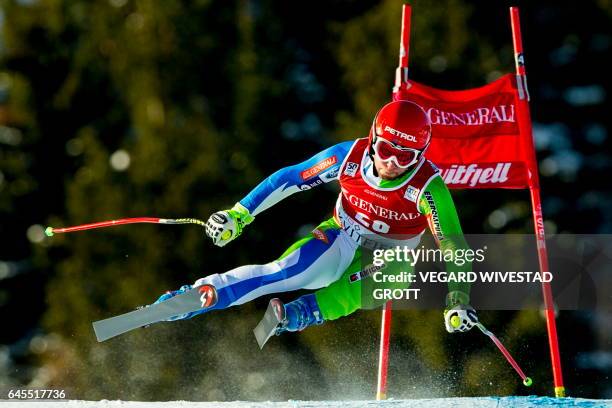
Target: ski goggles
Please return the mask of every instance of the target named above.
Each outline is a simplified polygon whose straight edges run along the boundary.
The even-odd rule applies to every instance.
[[[380,137],[376,137],[373,146],[374,152],[381,161],[386,162],[391,160],[399,167],[405,169],[415,164],[418,160],[422,152],[422,151],[416,149],[399,147]]]

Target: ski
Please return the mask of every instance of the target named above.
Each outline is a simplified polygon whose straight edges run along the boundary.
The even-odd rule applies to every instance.
[[[261,350],[268,340],[274,335],[275,335],[279,326],[285,318],[285,310],[282,302],[279,299],[275,298],[270,300],[266,311],[263,317],[253,331],[259,346]]]
[[[167,320],[175,316],[196,311],[201,309],[201,296],[200,287],[197,287],[159,303],[151,305],[123,314],[102,320],[93,322],[93,326],[98,342],[102,342],[111,338],[138,328],[158,322]]]

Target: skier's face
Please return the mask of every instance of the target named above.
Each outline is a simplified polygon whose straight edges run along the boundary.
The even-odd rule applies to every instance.
[[[396,165],[393,160],[389,160],[384,162],[377,157],[377,155],[373,155],[374,164],[378,174],[382,179],[387,180],[391,180],[401,176],[409,169],[402,168]]]

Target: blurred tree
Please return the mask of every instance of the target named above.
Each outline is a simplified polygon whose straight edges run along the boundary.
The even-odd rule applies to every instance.
[[[270,343],[264,352],[258,353],[251,332],[268,299],[191,321],[157,325],[101,344],[95,343],[90,322],[149,303],[165,290],[243,264],[273,260],[297,236],[330,214],[336,189],[300,194],[261,216],[236,245],[221,249],[211,247],[197,227],[132,226],[43,239],[41,224],[64,225],[131,216],[206,217],[213,211],[231,206],[268,173],[305,158],[333,142],[366,136],[373,113],[390,95],[397,55],[401,1],[334,1],[300,5],[264,0],[154,2],[150,0],[1,1],[0,7],[0,222],[3,239],[0,258],[18,266],[0,288],[1,313],[11,317],[11,330],[2,332],[0,341],[9,345],[12,358],[41,367],[33,372],[13,367],[11,381],[70,389],[74,398],[257,400],[368,398],[373,395],[379,313],[365,312]],[[543,176],[545,216],[558,231],[594,231],[598,220],[604,220],[598,231],[609,232],[612,218],[604,211],[611,198],[595,175],[610,168],[607,113],[609,101],[599,97],[607,64],[602,62],[610,47],[609,5],[601,1],[588,1],[565,9],[553,2],[521,5],[535,119],[543,123],[536,131]],[[513,68],[507,9],[494,2],[447,0],[438,4],[414,1],[410,76],[429,85],[453,89],[478,86]],[[389,394],[400,397],[514,393],[523,392],[487,339],[475,332],[462,336],[445,336],[439,310],[396,313]],[[526,194],[495,192],[454,192],[466,232],[531,232]],[[549,393],[544,326],[532,312],[482,313],[496,333],[507,334],[510,348],[531,357],[530,370],[540,378],[532,392]],[[583,194],[573,194],[577,177],[586,177]],[[572,34],[558,21],[576,21]],[[564,166],[563,160],[585,164],[579,168]],[[566,124],[550,130],[562,116]],[[586,385],[593,377],[579,378]]]

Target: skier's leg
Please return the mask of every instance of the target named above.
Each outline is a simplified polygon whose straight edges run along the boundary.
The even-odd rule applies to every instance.
[[[402,282],[380,282],[374,280],[373,275],[378,269],[371,264],[363,265],[360,250],[356,255],[349,267],[339,279],[330,285],[315,292],[317,303],[325,320],[334,320],[352,313],[359,309],[373,309],[381,306],[388,301],[384,299],[378,299],[374,296],[376,291],[387,289],[406,289],[410,287],[410,283]],[[394,275],[399,276],[402,271],[412,272],[411,264],[400,262],[389,262],[380,270],[384,276]]]
[[[328,320],[334,320],[352,313],[359,309],[372,309],[383,305],[387,301],[374,299],[373,294],[375,289],[403,289],[409,286],[405,283],[379,283],[374,281],[371,273],[364,273],[361,258],[361,251],[357,250],[353,259],[348,267],[338,280],[312,294],[305,295],[284,305],[285,312],[283,325],[277,330],[277,334],[287,331],[295,331],[302,330],[311,325],[319,325]],[[402,269],[407,270],[410,264],[401,264],[396,262],[389,265],[382,272],[386,274],[397,274]],[[368,270],[373,265],[368,265]]]
[[[353,256],[354,248],[336,224],[332,219],[319,225],[312,235],[297,242],[288,249],[279,259],[264,265],[249,265],[239,267],[222,274],[210,275],[195,282],[194,286],[200,286],[206,284],[214,286],[217,292],[217,301],[215,306],[177,318],[188,318],[206,311],[226,308],[230,306],[242,304],[266,294],[290,291],[300,289],[315,289],[323,287],[336,280],[345,269]]]
[[[314,234],[299,241],[290,247],[279,259],[264,265],[254,265],[242,266],[222,274],[212,275],[198,280],[194,285],[211,284],[218,290],[218,303],[210,309],[220,309],[245,303],[256,298],[267,294],[284,292],[302,289],[315,289],[323,287],[338,279],[352,258],[355,249],[348,243],[346,235],[340,235],[340,230],[334,222],[325,222],[316,229],[318,239]]]
[[[284,311],[283,320],[276,331],[277,336],[286,331],[300,331],[309,326],[322,324],[327,320],[332,320],[350,314],[361,307],[361,285],[359,281],[351,282],[350,277],[361,270],[360,251],[358,250],[350,264],[343,274],[342,277],[328,286],[310,294],[304,295],[291,302],[284,304]],[[276,299],[272,301],[280,301]]]

